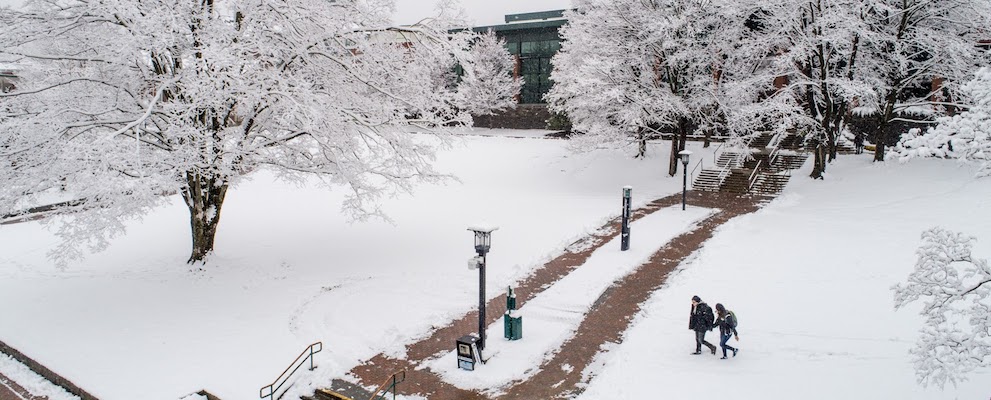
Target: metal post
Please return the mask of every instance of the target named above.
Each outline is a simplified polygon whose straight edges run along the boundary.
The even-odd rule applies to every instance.
[[[621,251],[625,251],[629,249],[630,241],[630,226],[629,222],[631,211],[631,207],[632,187],[627,186],[623,188],[623,206],[622,217],[621,240]]]
[[[478,324],[479,330],[479,339],[478,346],[479,350],[483,350],[485,346],[485,320],[486,316],[485,299],[485,279],[486,257],[486,252],[481,254],[482,258],[482,262],[479,268],[479,320]]]
[[[683,169],[683,194],[682,209],[685,210],[686,208],[686,203],[687,181],[687,164],[686,164]]]

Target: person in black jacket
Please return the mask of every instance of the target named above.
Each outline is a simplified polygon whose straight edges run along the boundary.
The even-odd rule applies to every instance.
[[[692,306],[690,316],[689,329],[695,331],[696,349],[692,354],[696,355],[701,354],[701,347],[703,344],[708,347],[714,356],[716,353],[716,347],[705,340],[705,335],[713,326],[714,316],[711,308],[701,300],[699,296],[693,296],[692,301]]]
[[[720,328],[720,346],[722,349],[722,355],[721,359],[727,359],[727,349],[733,352],[733,357],[737,356],[738,348],[730,347],[727,343],[731,336],[735,336],[738,342],[739,340],[736,328],[737,323],[734,317],[721,303],[716,303],[716,310],[717,314],[716,317],[715,326]]]

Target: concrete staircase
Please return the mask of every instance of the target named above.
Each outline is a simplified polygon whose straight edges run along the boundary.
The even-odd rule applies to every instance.
[[[768,132],[749,139],[747,148],[730,150],[719,153],[715,160],[713,167],[703,169],[693,180],[692,188],[696,190],[767,196],[774,196],[780,193],[790,179],[792,170],[800,168],[810,156],[804,150],[804,139],[796,134],[790,134],[778,141],[777,147],[773,148],[766,147],[776,139]]]

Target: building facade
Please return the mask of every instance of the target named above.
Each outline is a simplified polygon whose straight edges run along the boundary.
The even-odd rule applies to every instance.
[[[491,128],[534,129],[547,129],[547,120],[551,117],[543,98],[553,84],[550,78],[552,68],[551,59],[561,48],[560,28],[568,22],[563,16],[565,10],[505,15],[505,24],[501,25],[474,27],[472,30],[480,33],[491,32],[504,41],[507,49],[515,59],[514,77],[524,79],[521,91],[517,99],[518,107],[495,115],[475,117],[475,126]]]

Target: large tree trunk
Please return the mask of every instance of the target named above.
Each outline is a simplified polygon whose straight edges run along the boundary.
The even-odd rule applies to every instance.
[[[901,89],[903,82],[900,73],[892,72],[894,78],[890,89],[885,98],[885,106],[881,118],[878,129],[875,135],[875,147],[874,162],[881,162],[885,161],[885,147],[888,137],[887,129],[893,115],[894,107],[896,103],[898,91]],[[900,20],[895,40],[895,42],[900,42],[910,27],[909,18],[915,12],[911,12],[907,9],[915,6],[907,2],[902,2],[902,9],[895,10],[901,12]],[[894,42],[889,45],[889,51],[895,51]]]
[[[214,241],[220,218],[221,210],[228,187],[227,183],[217,177],[204,175],[198,172],[186,172],[186,186],[181,191],[190,213],[190,220],[192,244],[191,254],[187,262],[191,264],[204,261],[214,248]]]
[[[669,176],[675,176],[677,173],[679,159],[677,154],[680,150],[681,145],[679,143],[680,139],[679,135],[676,133],[671,135],[671,148],[669,160]]]
[[[677,173],[678,167],[680,163],[680,157],[679,152],[686,149],[687,138],[689,127],[689,119],[682,117],[679,120],[677,127],[677,131],[672,135],[671,144],[671,153],[669,169],[669,175],[674,177]]]
[[[888,139],[888,129],[889,121],[892,119],[894,107],[897,100],[897,92],[894,90],[890,90],[886,97],[886,101],[885,108],[882,113],[875,136],[875,147],[874,162],[881,162],[885,161],[885,146]],[[897,84],[901,82],[896,82]]]
[[[638,152],[635,158],[642,158],[646,156],[647,146],[647,142],[645,130],[641,129],[638,134],[637,138],[638,144]]]
[[[845,101],[841,101],[835,106],[832,114],[833,116],[828,133],[828,162],[834,161],[837,157],[838,150],[837,148],[839,138],[842,134],[845,121],[846,110],[847,106]]]
[[[821,140],[817,140],[814,150],[814,166],[810,177],[814,179],[824,179],[823,175],[826,171],[827,159],[827,147]]]

